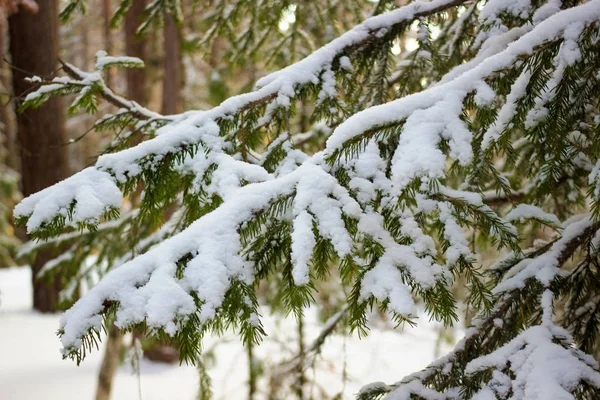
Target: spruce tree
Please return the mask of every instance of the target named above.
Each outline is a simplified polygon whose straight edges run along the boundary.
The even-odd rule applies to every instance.
[[[51,96],[77,94],[69,110],[95,112],[101,98],[120,109],[97,120],[96,129],[116,132],[112,145],[96,164],[22,201],[15,209],[16,220],[43,243],[28,246],[30,250],[74,239],[73,249],[45,269],[71,265],[71,289],[100,272],[101,278],[62,318],[59,332],[65,357],[80,362],[100,338],[102,327],[115,323],[120,329],[145,329],[148,334],[177,344],[183,361],[196,362],[204,333],[236,329],[247,344],[258,344],[264,335],[255,291],[260,282],[277,282],[275,298],[298,317],[311,301],[318,284],[337,276],[352,289],[346,299],[348,322],[356,334],[368,334],[367,312],[377,307],[401,324],[415,324],[419,307],[431,318],[452,326],[461,311],[450,289],[460,282],[468,294],[466,307],[478,312],[464,338],[451,353],[394,384],[372,383],[360,390],[359,399],[469,399],[583,399],[600,397],[600,372],[592,354],[598,354],[600,309],[598,268],[600,241],[600,118],[598,114],[599,77],[600,1],[489,1],[434,0],[397,7],[392,1],[375,2],[367,19],[300,60],[259,79],[251,91],[227,99],[210,109],[163,116],[114,93],[103,81],[107,67],[142,67],[142,60],[97,53],[94,72],[64,63],[64,75],[53,79],[31,78],[43,85],[25,98],[22,109],[42,106]],[[283,62],[294,62],[275,45],[270,29],[293,4],[286,2],[239,2],[218,2],[207,32],[228,32],[233,49],[230,62],[242,62],[239,53],[248,56],[271,52]],[[139,31],[148,29],[168,11],[179,22],[181,5],[178,1],[152,1]],[[106,244],[94,266],[73,262],[101,243]],[[141,186],[143,193],[133,209],[121,210],[124,196],[133,196]],[[85,0],[70,1],[62,15],[85,9]],[[132,124],[145,140],[134,145],[126,131]],[[117,21],[131,3],[125,0],[114,15]],[[322,14],[324,28],[336,24],[327,13]],[[305,131],[299,129],[307,115],[313,127]],[[163,224],[163,215],[175,207],[173,215]],[[237,20],[245,29],[230,28]],[[352,12],[352,0],[344,12]]]

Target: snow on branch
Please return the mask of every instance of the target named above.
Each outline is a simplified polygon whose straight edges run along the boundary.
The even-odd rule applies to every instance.
[[[219,121],[231,119],[237,113],[274,101],[276,105],[286,108],[290,106],[290,101],[303,86],[319,84],[322,80],[322,73],[332,68],[334,62],[354,47],[359,45],[382,30],[389,29],[393,26],[408,23],[422,16],[433,14],[463,2],[455,0],[435,0],[431,2],[417,1],[391,12],[370,18],[366,21],[295,64],[262,78],[257,82],[255,91],[232,97],[210,110],[186,113],[184,121],[161,129],[157,138],[142,143],[132,148],[113,154],[105,155],[98,160],[97,167],[111,171],[119,176],[127,172],[135,174],[137,162],[150,154],[164,155],[169,152],[176,152],[179,145],[197,142],[206,137],[220,135]]]
[[[145,321],[150,329],[162,329],[173,336],[183,327],[176,321],[183,321],[196,312],[195,298],[201,304],[199,315],[200,323],[204,324],[213,319],[224,300],[233,280],[249,285],[253,282],[255,272],[251,263],[240,255],[242,248],[240,232],[245,224],[255,219],[257,214],[266,211],[278,199],[295,194],[294,207],[299,215],[306,215],[306,210],[319,217],[318,231],[332,242],[336,251],[343,257],[350,251],[351,242],[341,217],[342,212],[357,217],[360,209],[338,184],[320,168],[311,164],[305,164],[293,172],[283,177],[245,186],[239,189],[214,211],[199,219],[182,232],[166,240],[149,251],[110,273],[70,310],[66,312],[61,322],[62,340],[66,355],[77,352],[82,344],[82,338],[91,329],[99,331],[101,320],[100,314],[106,301],[118,303],[116,324],[123,328]],[[177,278],[177,262],[191,255],[181,279]],[[295,268],[302,269],[294,275],[301,277],[307,274],[305,264],[296,264]]]
[[[287,108],[298,90],[304,86],[318,84],[323,78],[324,71],[331,70],[334,61],[379,32],[401,24],[407,24],[417,18],[439,12],[463,2],[456,0],[436,0],[429,2],[416,1],[396,10],[369,19],[304,59],[280,71],[269,75],[259,80],[255,91],[230,98],[211,110],[185,113],[157,131],[157,137],[143,142],[134,147],[116,153],[100,156],[94,168],[109,172],[118,182],[123,182],[140,174],[142,170],[140,164],[160,159],[171,153],[175,153],[201,141],[214,150],[222,151],[224,140],[219,124],[233,119],[236,114],[275,101],[276,105]],[[145,119],[163,118],[156,114],[150,114],[142,107],[116,96],[104,85],[99,85],[100,94],[119,107],[132,110],[136,116]],[[69,64],[65,64],[65,71],[78,79],[74,82],[59,78],[56,84],[62,87],[67,83],[82,85],[79,80],[87,80],[101,81],[100,73],[90,74],[78,70]],[[105,54],[100,54],[98,60],[105,60]],[[38,92],[47,90],[42,86]]]
[[[102,73],[105,68],[111,66],[119,66],[139,68],[143,67],[143,62],[137,58],[124,56],[118,57],[107,56],[105,52],[99,51],[96,56],[96,61],[97,72],[84,72],[71,64],[62,62],[63,69],[73,80],[64,81],[63,85],[85,86],[96,82],[100,83],[99,94],[108,102],[122,110],[126,110],[139,120],[168,120],[170,119],[143,107],[135,102],[126,99],[114,93],[111,89],[107,87],[102,77]]]
[[[436,145],[441,138],[449,139],[452,156],[465,165],[472,159],[471,134],[459,117],[462,100],[468,92],[475,90],[485,77],[514,63],[517,57],[531,53],[535,47],[548,41],[560,38],[565,28],[576,22],[580,26],[596,21],[600,12],[595,0],[561,12],[547,19],[507,48],[449,82],[438,85],[419,93],[359,112],[337,127],[327,142],[325,156],[334,159],[338,158],[345,143],[375,127],[407,118],[393,161],[393,171],[396,190],[401,190],[412,179],[419,177],[433,179],[444,176],[445,158]],[[176,152],[181,145],[202,141],[219,150],[224,146],[218,121],[256,104],[275,98],[284,106],[297,86],[311,82],[344,50],[359,43],[377,30],[455,5],[455,2],[443,1],[428,3],[413,2],[408,6],[370,19],[300,62],[260,80],[256,91],[231,98],[209,111],[183,114],[183,120],[171,123],[159,129],[156,138],[144,142],[134,147],[117,153],[101,156],[94,168],[107,171],[119,181],[124,181],[140,173],[142,169],[138,162],[151,155],[155,161],[171,152]],[[105,204],[97,209],[103,211],[112,204]],[[419,154],[419,159],[411,162],[413,154]],[[35,229],[40,227],[38,223],[29,225]]]
[[[598,364],[593,357],[573,348],[573,339],[567,331],[553,324],[551,320],[552,310],[552,291],[546,290],[542,296],[543,317],[541,325],[531,327],[521,333],[511,341],[490,354],[475,359],[466,366],[465,373],[469,375],[492,370],[492,377],[484,387],[474,395],[473,399],[482,400],[490,398],[503,397],[512,394],[511,398],[536,400],[549,399],[575,399],[572,393],[582,382],[600,389],[600,372],[598,372]]]
[[[126,193],[140,181],[145,182],[141,210],[174,197],[159,191],[169,183],[175,186],[174,193],[205,194],[213,200],[209,212],[199,215],[187,228],[112,271],[62,316],[60,332],[64,356],[80,360],[89,346],[89,338],[101,330],[103,313],[115,312],[117,326],[126,329],[143,323],[153,333],[164,333],[176,338],[205,330],[225,319],[228,326],[241,326],[253,340],[261,329],[251,288],[258,274],[268,274],[266,266],[285,264],[283,273],[300,293],[307,293],[317,273],[315,258],[327,261],[337,259],[356,278],[349,303],[355,319],[362,321],[366,308],[376,300],[400,322],[416,316],[415,297],[422,297],[429,315],[449,323],[456,317],[454,300],[449,289],[455,275],[465,271],[472,293],[484,304],[492,296],[473,265],[477,261],[464,230],[481,233],[516,251],[502,282],[494,289],[496,307],[467,336],[462,346],[479,345],[481,333],[497,332],[505,313],[515,318],[514,303],[526,288],[548,287],[561,273],[560,267],[588,236],[596,232],[598,224],[588,217],[566,226],[560,238],[538,253],[520,255],[516,228],[496,214],[478,193],[450,188],[459,184],[449,177],[449,158],[459,170],[480,161],[473,169],[481,169],[490,146],[502,137],[532,76],[519,71],[492,126],[476,134],[464,112],[465,99],[472,93],[476,105],[489,106],[499,97],[487,81],[532,55],[548,43],[568,43],[558,56],[577,59],[572,41],[600,17],[600,0],[594,0],[557,13],[523,30],[509,31],[486,42],[473,62],[458,66],[439,82],[418,93],[355,113],[334,129],[323,151],[311,156],[293,147],[289,130],[272,139],[258,166],[247,162],[248,145],[243,136],[267,127],[274,117],[288,118],[295,98],[312,92],[319,108],[338,95],[336,72],[350,73],[351,57],[371,40],[380,40],[390,29],[408,26],[414,20],[464,3],[460,1],[438,0],[414,3],[370,19],[296,64],[260,79],[255,91],[230,98],[213,109],[161,117],[113,94],[94,77],[65,64],[69,77],[49,84],[89,87],[142,120],[164,120],[154,137],[128,149],[99,157],[97,165],[24,200],[14,211],[31,232],[48,236],[58,234],[63,226],[97,225],[101,216],[112,217]],[[461,349],[420,375],[411,376],[394,389],[400,398],[414,394],[429,398],[446,398],[425,382],[451,363],[452,357],[465,357]],[[537,208],[517,207],[507,219],[515,220],[530,216],[558,225],[556,217]],[[534,353],[533,338],[552,342],[541,329],[534,330],[519,338],[521,344]],[[43,86],[36,96],[44,97],[59,86]],[[484,190],[465,179],[460,189]],[[190,186],[180,187],[178,178],[192,175]],[[485,363],[471,367],[474,374],[493,365]],[[495,338],[491,347],[500,347],[505,337]],[[274,250],[265,256],[260,251],[265,244]],[[369,393],[393,388],[375,385]],[[99,57],[99,69],[112,62]],[[94,107],[94,102],[78,101],[81,106]],[[552,102],[552,88],[542,95]],[[386,136],[371,140],[380,129]],[[524,350],[509,348],[515,355]],[[175,184],[168,178],[177,173]]]
[[[440,176],[443,172],[439,150],[436,145],[440,139],[446,137],[454,141],[454,156],[462,162],[470,162],[471,152],[470,143],[471,133],[463,127],[459,117],[463,100],[468,93],[479,89],[485,78],[514,64],[519,57],[532,54],[536,47],[551,41],[560,40],[566,35],[569,39],[573,37],[573,28],[578,28],[580,33],[584,27],[597,21],[600,16],[600,6],[598,0],[593,0],[584,4],[561,11],[535,26],[532,30],[515,41],[509,43],[505,50],[483,60],[475,66],[447,82],[436,85],[417,93],[377,106],[364,110],[353,115],[337,127],[327,142],[326,157],[338,160],[343,153],[344,146],[354,138],[385,124],[396,123],[405,119],[409,129],[404,129],[399,147],[396,151],[398,158],[396,170],[401,180],[416,176]],[[423,169],[421,162],[410,168],[402,155],[410,156],[415,149],[422,158],[424,153],[432,168]],[[431,141],[415,142],[421,140],[421,131],[416,128],[425,129],[425,134]]]
[[[71,114],[83,107],[89,112],[95,112],[97,108],[96,97],[100,96],[110,103],[122,110],[126,110],[134,117],[139,120],[171,120],[141,106],[114,93],[106,85],[103,78],[103,70],[112,66],[134,68],[141,68],[145,65],[142,60],[132,57],[123,56],[119,57],[109,56],[103,51],[98,51],[96,55],[96,71],[90,72],[85,72],[70,64],[61,61],[62,69],[68,76],[55,77],[51,80],[46,80],[36,76],[27,79],[31,82],[41,84],[38,89],[28,94],[19,110],[41,107],[52,95],[65,95],[75,93],[79,94],[68,109]]]
[[[99,330],[100,316],[107,301],[116,305],[116,324],[124,329],[144,321],[150,329],[162,330],[171,335],[179,335],[185,322],[198,311],[199,324],[206,325],[216,317],[233,283],[238,281],[246,285],[252,284],[256,272],[250,258],[242,256],[248,237],[244,231],[261,219],[257,216],[266,212],[282,199],[290,199],[292,204],[289,215],[285,207],[277,213],[271,213],[271,218],[292,221],[291,250],[292,275],[296,285],[304,285],[310,281],[315,234],[329,242],[339,258],[348,258],[357,242],[366,236],[385,251],[374,267],[367,272],[359,283],[361,288],[359,302],[367,302],[371,296],[383,302],[389,300],[390,309],[400,318],[409,318],[416,314],[411,292],[416,288],[420,291],[443,290],[435,284],[451,279],[449,268],[435,263],[433,240],[422,232],[415,223],[409,228],[410,217],[406,216],[403,232],[414,241],[412,245],[398,244],[384,227],[380,216],[363,212],[362,208],[336,179],[324,170],[325,166],[307,160],[293,172],[236,188],[230,187],[222,205],[199,219],[182,232],[161,243],[149,251],[110,273],[69,311],[64,316],[61,323],[62,340],[66,355],[80,358],[82,339],[91,330]],[[349,224],[348,218],[357,221],[355,233]],[[183,259],[187,266],[178,272]]]
[[[101,50],[96,53],[96,58],[95,65],[97,70],[101,71],[107,68],[114,66],[121,66],[131,68],[142,68],[145,66],[144,61],[136,57],[122,56],[114,57],[116,56],[109,56],[106,52]]]
[[[451,353],[435,361],[423,370],[408,376],[394,385],[366,386],[364,390],[364,399],[378,398],[374,395],[388,394],[389,399],[405,399],[414,394],[426,398],[447,399],[459,396],[458,387],[454,387],[457,376],[462,376],[476,390],[471,395],[462,393],[469,398],[480,399],[502,398],[511,395],[518,399],[546,399],[559,392],[566,399],[574,399],[572,392],[582,385],[590,385],[596,388],[595,394],[600,391],[600,374],[595,360],[573,346],[574,340],[568,332],[553,322],[552,291],[548,289],[553,278],[558,275],[568,278],[582,273],[578,269],[573,272],[559,269],[576,251],[597,236],[598,223],[591,220],[589,215],[580,215],[565,223],[566,227],[559,238],[549,244],[513,257],[502,258],[491,270],[501,270],[507,278],[494,288],[495,304],[489,313],[483,312],[477,316],[463,338]],[[521,313],[531,313],[537,308],[529,307],[524,311],[522,302],[540,303],[541,314],[527,317]],[[524,323],[529,318],[540,323],[521,332],[520,323]],[[514,330],[518,333],[513,338],[508,330]],[[432,387],[446,387],[442,392]]]
[[[534,219],[541,222],[560,229],[562,225],[558,218],[553,214],[545,212],[538,207],[527,204],[520,204],[513,209],[505,216],[508,221],[518,221],[522,222],[528,219]]]
[[[548,251],[535,258],[526,258],[515,265],[506,273],[505,279],[496,286],[493,290],[496,294],[516,289],[524,286],[527,279],[534,278],[547,286],[558,275],[566,273],[560,269],[562,265],[575,251],[583,242],[587,238],[595,233],[600,225],[588,216],[584,216],[580,220],[572,223],[566,226],[559,239],[554,242]]]
[[[14,214],[17,219],[27,220],[26,226],[29,232],[40,231],[47,231],[51,234],[56,232],[54,225],[59,217],[58,223],[76,227],[84,225],[97,225],[101,216],[108,216],[120,208],[122,201],[122,194],[109,174],[90,167],[52,186],[25,198],[15,207]]]

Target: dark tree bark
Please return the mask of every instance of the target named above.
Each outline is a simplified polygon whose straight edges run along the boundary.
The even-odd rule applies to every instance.
[[[69,172],[64,126],[63,108],[59,97],[54,97],[42,107],[17,115],[17,136],[20,147],[22,189],[25,196],[35,193],[67,177]],[[17,106],[34,87],[23,79],[28,76],[35,75],[51,77],[55,71],[58,55],[58,0],[38,0],[39,10],[35,15],[23,9],[9,18],[10,50],[13,65],[12,72],[13,88]],[[51,312],[57,309],[60,279],[56,279],[51,287],[35,279],[36,273],[49,259],[53,258],[53,253],[44,251],[39,253],[32,265],[34,293],[34,308],[43,312]]]
[[[165,14],[164,37],[164,66],[162,103],[161,112],[165,115],[175,114],[182,111],[181,89],[182,79],[181,50],[181,32],[174,19],[170,14]]]
[[[125,18],[124,29],[125,39],[126,55],[146,60],[146,47],[147,41],[144,37],[139,37],[135,34],[140,23],[142,14],[146,5],[145,0],[134,0],[132,5]],[[128,99],[135,101],[143,105],[147,104],[146,85],[146,70],[142,68],[126,68],[127,94]]]

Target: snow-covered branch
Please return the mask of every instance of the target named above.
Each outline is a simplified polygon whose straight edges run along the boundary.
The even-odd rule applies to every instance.
[[[114,94],[93,75],[65,64],[69,77],[42,86],[31,99],[41,98],[70,84],[81,91],[76,107],[95,108],[89,87],[139,121],[161,121],[148,139],[128,149],[99,157],[96,165],[22,201],[14,213],[32,234],[42,237],[56,236],[66,227],[93,228],[105,219],[115,218],[124,196],[144,186],[138,209],[140,219],[157,217],[176,201],[184,230],[151,233],[143,255],[118,258],[119,267],[111,271],[62,317],[60,331],[64,355],[80,361],[101,329],[104,315],[114,315],[116,325],[122,329],[141,327],[182,344],[182,357],[194,361],[197,340],[208,330],[238,329],[247,343],[257,342],[263,334],[254,288],[260,279],[277,276],[284,303],[293,312],[310,303],[315,283],[337,268],[343,284],[351,288],[347,303],[349,327],[364,332],[367,328],[367,312],[375,305],[398,323],[414,323],[420,302],[429,316],[450,325],[459,315],[451,287],[462,275],[468,288],[468,304],[481,312],[454,352],[394,385],[369,385],[358,396],[367,400],[389,392],[390,398],[466,398],[489,395],[527,397],[540,376],[556,379],[555,392],[598,389],[596,367],[571,347],[581,341],[578,333],[570,339],[552,320],[552,294],[575,293],[570,303],[589,321],[597,302],[591,290],[599,247],[597,213],[599,194],[597,149],[598,37],[600,33],[600,0],[594,0],[561,9],[552,0],[544,4],[491,0],[485,4],[446,0],[416,2],[369,19],[297,63],[259,79],[253,91],[227,99],[212,109],[162,117]],[[414,22],[418,20],[417,50],[409,55],[415,62],[401,65],[404,75],[392,74],[391,49]],[[299,145],[311,136],[295,114],[299,101],[312,120],[325,122],[328,138],[322,150],[312,154]],[[523,234],[549,235],[535,225],[521,226],[528,219],[553,227],[556,232],[551,241],[523,251]],[[550,353],[578,371],[568,378],[560,368],[522,368],[529,363],[547,363]],[[485,272],[479,267],[485,256],[507,247],[512,252]],[[137,61],[100,55],[99,70],[113,63],[137,65]],[[436,23],[445,25],[438,42],[428,30]],[[575,273],[568,272],[570,258],[577,258]],[[425,68],[409,83],[411,69]],[[583,280],[586,285],[580,294],[574,286]]]

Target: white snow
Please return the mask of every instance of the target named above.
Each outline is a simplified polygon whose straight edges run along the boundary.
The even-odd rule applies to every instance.
[[[473,256],[468,244],[463,228],[459,226],[452,214],[449,205],[444,203],[439,203],[438,207],[440,211],[440,221],[444,223],[444,238],[451,244],[446,252],[446,257],[448,265],[454,265],[462,257],[466,260],[470,260]]]
[[[29,216],[27,223],[27,231],[31,232],[40,228],[43,223],[49,223],[57,214],[66,217],[66,224],[75,226],[79,222],[98,222],[98,218],[111,207],[120,208],[122,201],[122,194],[112,178],[108,173],[90,167],[56,184],[25,198],[15,207],[14,212],[15,217]],[[75,202],[74,211],[71,218],[68,212],[70,205]]]
[[[530,14],[531,4],[530,0],[502,1],[504,0],[492,0],[487,2],[485,6],[482,10],[479,17],[480,21],[484,22],[493,23],[497,21],[502,13],[506,13],[517,17],[526,18]]]
[[[313,225],[312,217],[306,210],[302,210],[294,219],[292,237],[291,254],[291,258],[293,266],[293,276],[295,284],[300,285],[304,285],[309,283],[309,262],[313,252],[314,247],[316,243],[312,229]]]
[[[359,222],[359,231],[378,241],[386,251],[378,261],[375,267],[366,273],[361,284],[361,296],[364,300],[371,295],[380,300],[389,299],[393,310],[402,315],[407,316],[414,313],[415,307],[410,290],[403,280],[402,275],[397,267],[401,268],[405,274],[408,273],[415,282],[425,288],[431,287],[444,273],[445,268],[435,263],[430,255],[419,255],[413,246],[398,244],[390,234],[383,227],[383,219],[380,214],[370,213],[363,216]],[[415,230],[413,234],[419,233]]]
[[[231,156],[221,152],[206,150],[201,145],[196,154],[192,157],[187,157],[182,164],[175,167],[182,173],[192,173],[195,177],[193,188],[197,194],[203,189],[209,196],[215,194],[220,196],[221,198],[226,199],[238,188],[242,186],[242,182],[250,183],[263,182],[273,178],[265,169],[259,166],[237,160]],[[209,185],[204,185],[204,175],[211,166],[216,166],[211,176],[211,180]]]
[[[144,61],[136,57],[124,56],[110,56],[103,50],[101,50],[96,53],[95,59],[96,57],[95,65],[98,70],[102,70],[113,65],[125,64],[128,66],[135,66],[139,68],[144,67]]]
[[[25,101],[30,101],[38,98],[46,94],[51,93],[56,90],[60,89],[64,87],[64,85],[59,83],[55,83],[53,84],[49,84],[41,86],[40,88],[35,91],[30,93],[25,97]]]
[[[558,218],[553,214],[545,212],[538,207],[532,205],[526,204],[520,204],[510,211],[506,216],[506,220],[511,221],[518,221],[522,222],[528,219],[535,219],[549,224],[552,226],[560,228],[562,225]]]
[[[553,243],[552,248],[535,259],[526,258],[515,265],[507,274],[504,280],[493,289],[493,293],[500,293],[514,289],[524,287],[527,279],[534,278],[538,280],[546,286],[558,275],[566,273],[560,269],[559,260],[566,248],[567,244],[593,225],[593,222],[589,215],[584,217],[567,225],[567,223],[559,239]]]
[[[203,323],[213,318],[233,280],[237,280],[249,284],[254,280],[254,269],[240,254],[241,246],[238,228],[245,222],[254,218],[255,213],[267,208],[273,200],[295,193],[293,204],[294,214],[299,215],[302,210],[308,210],[318,218],[317,226],[320,234],[330,241],[340,257],[347,255],[352,247],[352,242],[342,219],[342,213],[358,218],[361,212],[360,207],[337,181],[319,166],[306,162],[292,173],[273,179],[235,189],[220,207],[195,222],[182,232],[162,242],[146,253],[110,272],[62,317],[61,327],[65,332],[61,339],[67,351],[80,347],[82,335],[92,328],[98,328],[101,321],[99,314],[105,299],[120,301],[116,324],[121,327],[147,319],[150,328],[162,328],[173,334],[181,327],[174,325],[173,317],[184,319],[196,310],[190,291],[196,292],[203,304],[200,311],[200,318]],[[185,270],[183,280],[175,277],[175,263],[186,254],[194,254],[193,258]],[[303,271],[297,277],[302,281]]]
[[[527,329],[507,344],[490,354],[476,359],[467,365],[465,372],[469,374],[489,368],[503,369],[509,362],[509,368],[515,375],[515,379],[511,381],[508,376],[496,370],[491,380],[483,391],[490,392],[495,389],[501,393],[507,393],[512,388],[514,399],[541,400],[549,399],[566,400],[575,400],[574,396],[570,393],[582,379],[600,387],[600,373],[594,370],[598,366],[591,356],[587,356],[573,348],[565,348],[553,342],[554,337],[570,337],[566,331],[553,325],[544,324]]]

